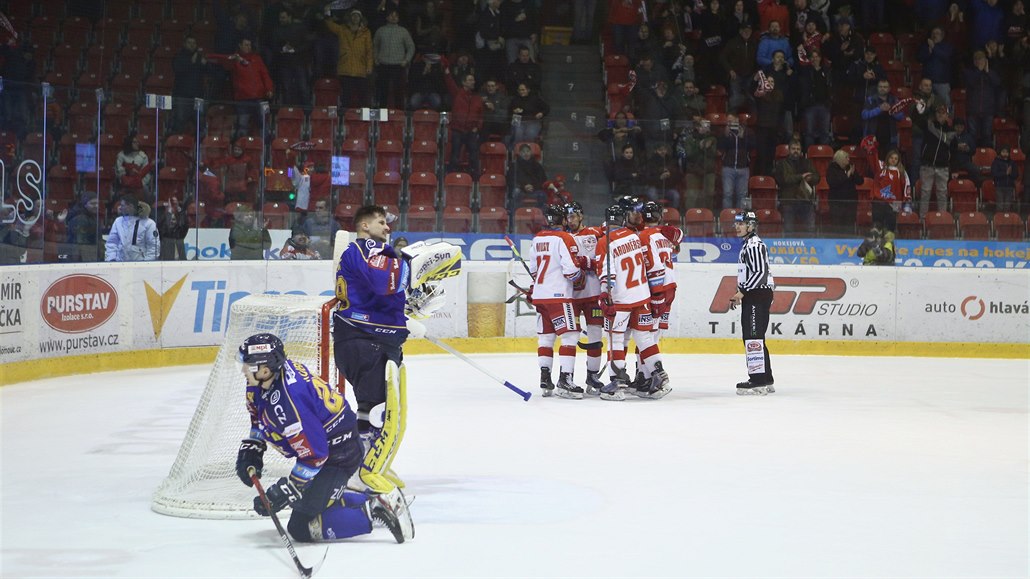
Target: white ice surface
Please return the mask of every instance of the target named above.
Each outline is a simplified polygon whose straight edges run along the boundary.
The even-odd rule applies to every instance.
[[[535,393],[529,404],[451,356],[408,357],[410,424],[395,468],[407,481],[416,529],[415,541],[398,546],[386,530],[331,547],[319,577],[562,577],[664,576],[1028,577],[1028,361],[775,356],[778,393],[767,397],[736,397],[732,386],[742,374],[744,356],[666,356],[674,390],[664,401],[571,401],[538,397],[535,357],[494,355],[475,356],[492,371]],[[0,388],[0,577],[292,577],[292,565],[269,520],[213,521],[179,519],[152,513],[149,497],[169,470],[209,370],[198,366],[53,379]],[[307,563],[319,558],[325,547],[301,546],[298,554]]]

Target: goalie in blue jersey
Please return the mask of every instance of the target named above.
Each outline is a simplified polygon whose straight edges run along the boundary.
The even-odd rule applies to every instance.
[[[360,483],[373,493],[387,494],[404,484],[390,468],[404,434],[406,419],[406,375],[402,360],[402,346],[409,336],[422,337],[426,329],[418,320],[427,318],[445,304],[442,280],[461,274],[461,249],[451,244],[417,242],[397,251],[388,244],[391,217],[382,206],[368,205],[359,209],[354,216],[355,238],[343,252],[337,265],[335,292],[338,302],[333,324],[334,356],[337,366],[353,389],[357,406],[357,424],[366,452],[359,471]]]
[[[268,486],[265,494],[273,512],[292,505],[292,512],[287,527],[289,534],[299,542],[331,541],[371,533],[373,520],[388,527],[399,544],[414,537],[414,531],[407,503],[399,488],[388,494],[373,495],[345,490],[348,482],[361,463],[364,451],[358,436],[356,416],[345,397],[301,364],[287,359],[282,341],[274,334],[262,333],[247,338],[239,348],[237,360],[247,384],[246,401],[251,421],[250,436],[242,441],[237,455],[236,472],[243,483],[252,487],[251,473],[260,478],[263,467],[263,455],[269,442],[284,456],[297,459],[291,473]],[[253,509],[262,516],[270,515],[264,503],[256,496]]]

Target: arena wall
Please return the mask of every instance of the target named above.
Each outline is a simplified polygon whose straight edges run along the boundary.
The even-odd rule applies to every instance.
[[[0,385],[41,378],[128,368],[207,363],[212,360],[224,334],[231,303],[254,292],[332,296],[331,261],[266,261],[262,262],[160,262],[141,264],[93,264],[16,266],[0,269]],[[770,346],[779,354],[877,355],[1030,358],[1030,271],[993,269],[881,268],[781,264],[773,269],[778,281],[770,334]],[[430,332],[466,352],[533,352],[536,344],[534,311],[521,299],[504,303],[514,292],[508,280],[529,287],[526,271],[512,262],[467,261],[461,276],[447,282],[450,303],[427,323]],[[740,349],[739,313],[728,309],[735,286],[735,266],[726,264],[682,264],[676,271],[678,290],[673,309],[674,327],[663,341],[663,350],[672,353],[737,353]],[[412,340],[406,348],[407,355],[442,352],[424,340]]]

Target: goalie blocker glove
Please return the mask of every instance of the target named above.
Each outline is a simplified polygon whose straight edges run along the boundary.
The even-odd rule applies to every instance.
[[[256,476],[260,479],[263,467],[263,454],[266,449],[266,444],[263,440],[252,438],[242,440],[238,453],[236,465],[236,472],[243,483],[248,487],[253,485],[248,469],[253,467],[256,472]]]
[[[273,512],[278,512],[287,506],[291,505],[300,499],[302,495],[295,485],[286,477],[281,477],[276,483],[267,489],[265,494]],[[254,509],[256,513],[262,516],[270,516],[260,496],[254,497]]]

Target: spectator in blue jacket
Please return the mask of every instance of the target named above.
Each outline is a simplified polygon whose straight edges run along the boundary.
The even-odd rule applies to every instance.
[[[773,61],[773,56],[776,51],[783,51],[787,58],[787,62],[790,67],[794,67],[793,51],[790,46],[789,39],[781,34],[780,26],[779,22],[775,20],[769,23],[768,31],[759,40],[756,59],[760,69],[771,65]]]
[[[891,88],[888,80],[880,80],[877,85],[877,94],[867,99],[862,111],[863,127],[863,135],[875,135],[879,146],[879,154],[881,158],[886,156],[887,151],[898,148],[899,135],[897,123],[904,119],[905,113],[904,108],[894,107],[898,102],[897,97],[890,92]]]
[[[1005,212],[1014,209],[1015,185],[1018,174],[1018,169],[1010,158],[1010,147],[1002,147],[999,151],[991,166],[991,175],[995,183],[996,193],[996,209],[1000,212]]]
[[[924,45],[920,47],[917,58],[923,65],[923,77],[931,80],[934,92],[940,101],[950,108],[951,104],[950,96],[951,88],[952,67],[954,54],[954,48],[945,38],[944,29],[936,25],[931,31]]]
[[[993,40],[1002,43],[1005,39],[1002,25],[1005,17],[1004,10],[997,0],[972,0],[970,4],[973,13],[972,34],[972,47],[976,48],[985,46],[988,41]]]
[[[975,137],[979,147],[991,147],[993,143],[993,118],[996,112],[999,93],[1001,89],[1001,79],[997,71],[991,68],[985,52],[977,49],[973,56],[973,67],[966,69],[964,76],[967,93],[967,117],[968,127]]]

